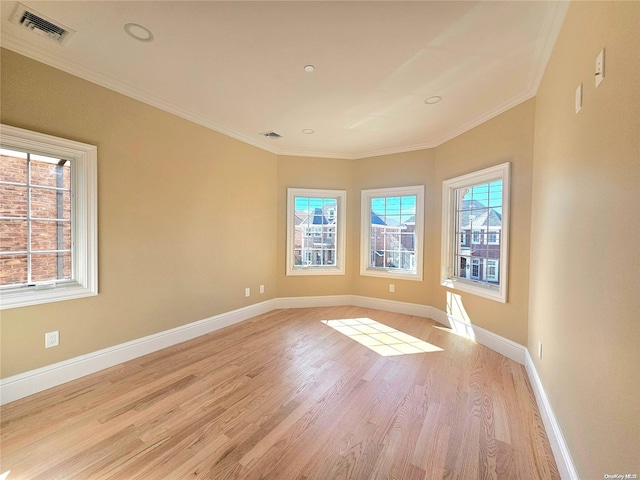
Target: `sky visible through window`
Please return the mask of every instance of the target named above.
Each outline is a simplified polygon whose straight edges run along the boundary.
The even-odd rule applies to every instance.
[[[378,215],[397,219],[398,223],[404,223],[416,214],[416,195],[406,195],[408,196],[376,197],[371,199],[371,211]]]
[[[295,211],[301,211],[310,212],[316,209],[321,209],[325,206],[337,203],[337,199],[333,198],[302,197],[297,196],[295,199]]]
[[[479,203],[486,207],[494,209],[498,214],[502,215],[502,179],[496,181],[480,184],[469,188],[462,198],[463,201],[474,201]]]

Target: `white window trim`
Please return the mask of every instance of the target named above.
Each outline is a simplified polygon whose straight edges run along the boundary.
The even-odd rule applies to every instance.
[[[398,279],[422,281],[423,275],[424,204],[424,185],[361,190],[361,230],[360,275]],[[370,210],[371,198],[380,197],[405,196],[408,195],[416,195],[415,231],[416,235],[416,270],[415,274],[407,270],[389,269],[383,267],[373,268],[369,266],[370,244],[370,234],[371,214]]]
[[[507,303],[508,283],[508,266],[510,183],[510,161],[502,164],[458,177],[443,181],[441,269],[441,285],[451,289],[473,294],[503,303]],[[501,246],[501,251],[499,267],[501,281],[498,288],[492,288],[482,283],[471,280],[454,277],[454,261],[455,225],[454,212],[456,204],[455,193],[457,189],[497,180],[502,179],[503,198],[502,207]]]
[[[43,289],[36,287],[20,287],[0,290],[0,309],[7,309],[98,295],[97,178],[97,147],[90,145],[5,125],[0,125],[0,143],[3,148],[27,151],[53,157],[71,160],[75,171],[72,175],[72,204],[73,218],[72,222],[73,236],[72,255],[73,281],[60,283],[53,288]]]
[[[345,275],[346,237],[346,210],[347,192],[342,190],[307,189],[303,188],[287,188],[287,233],[286,276],[320,275]],[[337,219],[335,232],[338,241],[336,245],[336,266],[320,266],[308,265],[296,266],[294,257],[295,225],[295,197],[302,197],[328,198],[337,199]]]

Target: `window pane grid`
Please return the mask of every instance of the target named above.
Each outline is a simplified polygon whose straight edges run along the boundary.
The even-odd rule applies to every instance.
[[[0,212],[0,261],[1,267],[0,286],[7,287],[30,285],[40,282],[71,279],[72,238],[71,221],[71,166],[69,161],[25,153],[9,151],[3,149],[1,153],[2,174],[0,180],[2,206]]]
[[[415,233],[411,227],[415,222],[417,195],[407,195],[405,196],[374,197],[370,198],[370,243],[369,268],[382,268],[388,270],[404,270],[415,271]]]
[[[500,284],[499,263],[501,252],[502,204],[502,180],[497,180],[456,189],[455,194],[454,230],[455,238],[453,254],[453,276],[483,284],[490,288],[498,288]]]
[[[294,232],[294,268],[301,268],[309,267],[313,268],[326,267],[333,267],[337,266],[336,249],[338,238],[336,227],[339,220],[338,209],[338,197],[312,197],[294,196],[294,209],[295,221],[293,226]]]

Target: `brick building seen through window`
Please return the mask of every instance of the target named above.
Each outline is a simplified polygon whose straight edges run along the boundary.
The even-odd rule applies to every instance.
[[[72,276],[71,178],[71,161],[3,149],[0,156],[0,286],[13,286],[28,285],[46,282],[70,280]]]

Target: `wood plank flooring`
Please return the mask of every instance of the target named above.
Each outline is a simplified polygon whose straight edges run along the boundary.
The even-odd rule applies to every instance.
[[[523,366],[423,318],[354,307],[278,310],[3,406],[2,410],[0,474],[10,469],[8,480],[27,479],[275,479],[395,479],[418,480],[445,479],[559,479],[558,473],[526,373]],[[436,346],[443,350],[384,357],[328,326],[322,320],[356,319],[369,318]]]

